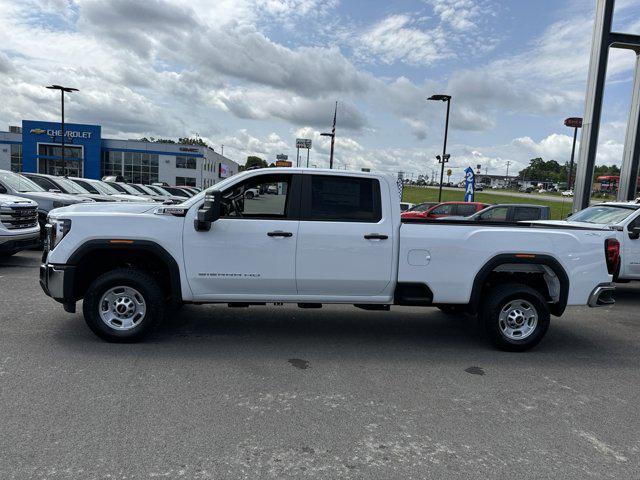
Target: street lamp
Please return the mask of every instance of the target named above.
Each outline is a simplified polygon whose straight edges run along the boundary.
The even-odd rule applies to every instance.
[[[574,128],[574,134],[573,141],[572,150],[568,175],[567,180],[567,189],[572,191],[571,184],[572,178],[572,173],[574,161],[575,150],[577,138],[577,133],[578,129],[582,127],[583,118],[578,117],[570,117],[564,120],[564,124],[565,126]]]
[[[442,193],[444,170],[444,165],[448,160],[449,157],[446,153],[447,138],[448,134],[448,130],[450,107],[450,101],[452,97],[450,95],[436,94],[438,95],[433,95],[426,100],[435,101],[442,101],[447,103],[445,130],[443,148],[442,158],[436,157],[441,164],[440,184],[439,188],[438,201],[441,202],[442,197]]]
[[[56,90],[60,90],[61,94],[61,137],[62,157],[63,175],[66,175],[66,166],[65,143],[64,118],[64,94],[65,92],[69,93],[79,91],[78,89],[70,87],[66,87],[54,84],[46,87],[48,89]]]

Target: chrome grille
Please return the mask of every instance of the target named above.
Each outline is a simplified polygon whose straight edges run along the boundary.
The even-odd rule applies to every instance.
[[[5,205],[0,207],[0,221],[5,228],[12,230],[24,229],[34,227],[38,225],[38,214],[36,206],[28,205],[18,205]]]

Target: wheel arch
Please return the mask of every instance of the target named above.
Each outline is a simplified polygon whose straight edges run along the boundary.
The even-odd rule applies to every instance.
[[[486,262],[476,275],[474,279],[469,305],[474,312],[478,311],[482,297],[483,290],[490,278],[492,274],[502,272],[498,269],[502,266],[507,267],[504,273],[509,273],[508,266],[512,265],[531,266],[543,267],[550,270],[557,280],[557,299],[550,303],[549,307],[552,314],[558,316],[562,315],[567,306],[570,283],[569,278],[565,270],[558,260],[552,256],[541,254],[515,253],[498,254]],[[545,281],[550,294],[553,287],[545,277]]]
[[[125,262],[152,262],[161,274],[165,274],[169,278],[159,279],[171,302],[182,302],[182,296],[180,270],[178,264],[171,254],[156,242],[145,240],[122,240],[116,242],[112,239],[94,239],[84,243],[69,257],[67,264],[75,269],[74,276],[73,297],[77,299],[82,298],[83,290],[87,285],[82,285],[89,279],[94,278],[101,273],[119,267],[118,260]],[[96,271],[92,271],[88,262],[95,260],[99,258],[100,264],[96,266]],[[104,267],[110,261],[116,261],[112,266]]]

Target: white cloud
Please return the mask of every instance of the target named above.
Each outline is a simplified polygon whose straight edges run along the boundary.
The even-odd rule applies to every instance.
[[[398,14],[389,16],[375,24],[361,34],[359,39],[360,45],[356,52],[360,57],[389,64],[399,61],[410,64],[419,65],[428,65],[453,55],[447,47],[447,41],[445,33],[441,28],[425,31],[417,27],[417,23],[411,16]]]

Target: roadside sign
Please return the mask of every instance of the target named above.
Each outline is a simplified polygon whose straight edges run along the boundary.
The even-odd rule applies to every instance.
[[[582,127],[583,119],[579,117],[571,117],[566,119],[565,118],[564,124],[565,126],[573,128],[580,128]]]
[[[283,160],[277,160],[275,163],[276,167],[292,167],[292,163],[291,161]]]
[[[301,149],[311,149],[312,147],[312,141],[311,139],[307,139],[297,138],[296,141],[296,148]]]
[[[449,169],[447,171],[447,176],[451,177],[450,176],[452,175],[452,171],[453,170]]]
[[[277,154],[276,157],[277,160],[280,161],[284,161],[288,160],[288,155],[284,154]]]

